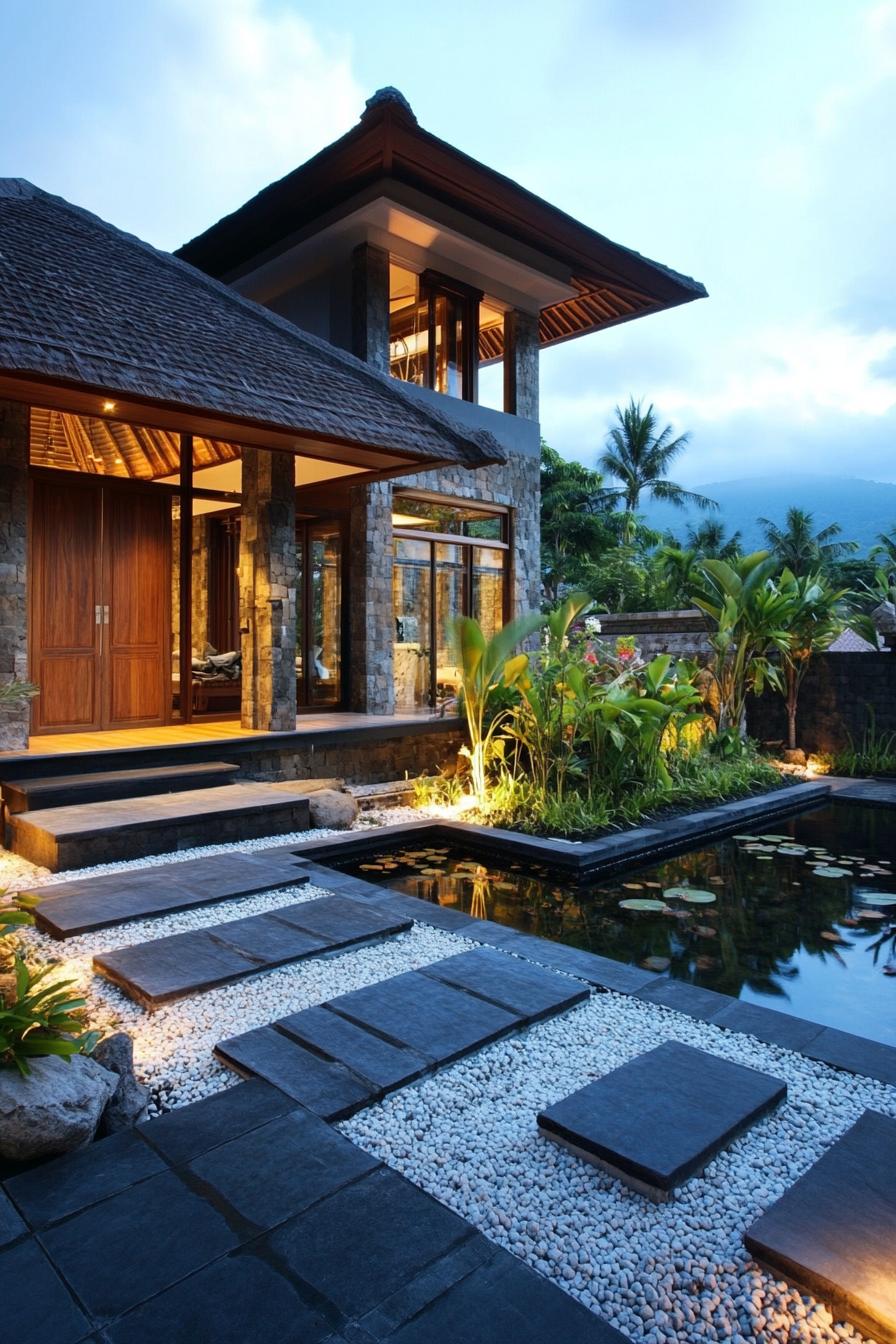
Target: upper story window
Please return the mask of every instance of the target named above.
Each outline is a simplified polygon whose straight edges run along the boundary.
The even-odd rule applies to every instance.
[[[476,385],[479,357],[480,312],[484,308],[482,292],[430,270],[418,274],[393,262],[390,266],[390,369],[393,376],[465,400],[476,401]]]

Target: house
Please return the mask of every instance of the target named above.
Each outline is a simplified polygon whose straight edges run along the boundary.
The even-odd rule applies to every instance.
[[[9,751],[74,734],[194,725],[231,719],[235,728],[294,735],[303,711],[351,710],[376,715],[431,713],[453,697],[459,679],[450,631],[454,615],[472,613],[489,629],[539,601],[539,349],[701,297],[703,286],[612,242],[423,130],[397,90],[374,94],[355,129],[170,256],[20,179],[0,182],[0,677],[31,678],[40,688],[32,705],[4,712],[1,747]],[[479,370],[503,363],[503,409],[479,404]]]

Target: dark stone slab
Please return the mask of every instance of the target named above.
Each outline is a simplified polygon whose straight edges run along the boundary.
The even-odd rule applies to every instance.
[[[195,931],[180,933],[95,956],[94,968],[147,1008],[194,993],[202,992],[245,976],[323,952],[334,951],[364,940],[400,933],[410,927],[409,919],[336,896],[329,896]]]
[[[700,1020],[709,1021],[729,1005],[731,1001],[729,996],[671,979],[665,976],[654,978],[650,983],[635,992],[635,996],[660,1005],[665,1006]]]
[[[786,1084],[778,1079],[680,1043],[668,1041],[616,1069],[538,1114],[540,1132],[606,1169],[640,1191],[657,1200],[670,1198],[672,1190],[703,1169],[712,1157],[786,1097]]]
[[[576,948],[553,942],[487,921],[477,921],[477,928],[466,935],[479,942],[504,949],[539,964],[585,981],[598,988],[614,990],[625,993],[634,993],[656,979],[656,974]]]
[[[896,1120],[868,1110],[789,1190],[748,1229],[743,1240],[750,1253],[777,1278],[785,1279],[830,1305],[837,1318],[843,1316],[867,1336],[886,1344],[896,1340]]]
[[[312,1344],[331,1339],[333,1320],[319,1305],[308,1302],[298,1286],[253,1252],[240,1252],[213,1263],[129,1313],[105,1332],[111,1344],[251,1344],[255,1341],[268,1341],[272,1344]]]
[[[2,1338],[11,1342],[29,1339],[42,1340],[49,1344],[74,1344],[89,1335],[91,1327],[37,1242],[32,1237],[0,1252],[0,1318]]]
[[[822,1029],[802,1051],[807,1056],[843,1070],[872,1078],[896,1086],[896,1048],[829,1027]]]
[[[734,1031],[752,1035],[764,1042],[781,1046],[788,1049],[802,1051],[823,1029],[817,1024],[789,1014],[766,1008],[760,1005],[730,999],[724,1008],[710,1019],[713,1024]]]
[[[98,771],[87,774],[46,776],[26,779],[4,779],[1,785],[3,800],[9,812],[14,814],[32,809],[57,807],[80,803],[145,796],[163,791],[172,792],[232,783],[239,772],[239,766],[222,762],[197,763],[129,770]]]
[[[295,1102],[279,1090],[260,1080],[253,1079],[149,1121],[139,1127],[139,1133],[172,1165],[182,1164],[230,1140],[259,1127],[295,1108]]]
[[[501,1036],[521,1023],[521,1017],[416,972],[410,972],[341,996],[328,1006],[363,1026],[419,1053],[435,1063],[444,1064]]]
[[[402,932],[411,927],[411,919],[337,895],[333,895],[283,908],[277,911],[278,918],[326,941],[335,946],[347,946],[356,942]]]
[[[26,1225],[22,1220],[8,1196],[0,1189],[0,1247],[5,1246],[18,1238],[26,1232]]]
[[[73,1153],[35,1167],[6,1181],[6,1190],[32,1226],[39,1227],[79,1211],[166,1169],[165,1164],[156,1152],[145,1143],[136,1130],[123,1130]]]
[[[494,1259],[467,1276],[388,1338],[398,1344],[448,1344],[452,1341],[474,1344],[564,1344],[629,1344],[623,1335],[549,1281],[508,1253],[499,1252]]]
[[[205,1198],[188,1189],[174,1173],[165,1171],[42,1232],[43,1246],[70,1287],[97,1320],[111,1320],[237,1246],[241,1238],[231,1223]]]
[[[324,1200],[270,1234],[266,1241],[278,1263],[282,1263],[334,1304],[347,1317],[356,1317],[374,1308],[431,1263],[472,1234],[468,1224],[409,1181],[383,1167]]]
[[[374,1089],[385,1091],[402,1086],[426,1071],[430,1062],[421,1055],[404,1047],[393,1045],[323,1006],[317,1005],[276,1022],[278,1030],[294,1038],[327,1059],[338,1061],[371,1084]]]
[[[187,1169],[208,1190],[214,1191],[217,1207],[224,1201],[237,1214],[263,1232],[303,1211],[318,1201],[380,1164],[312,1113],[299,1109],[218,1147],[192,1162]]]
[[[481,947],[443,960],[423,968],[423,973],[443,982],[472,993],[510,1011],[534,1020],[562,1011],[589,997],[589,990],[582,984],[504,952],[486,947]]]
[[[364,1332],[364,1337],[378,1341],[391,1338],[398,1328],[414,1318],[426,1307],[479,1267],[494,1260],[503,1253],[482,1235],[473,1233],[416,1274],[361,1318],[360,1325]]]
[[[264,1079],[323,1119],[334,1121],[345,1118],[373,1100],[381,1091],[360,1079],[341,1064],[313,1053],[295,1039],[270,1026],[264,1026],[216,1044],[215,1053],[223,1062],[237,1071]]]

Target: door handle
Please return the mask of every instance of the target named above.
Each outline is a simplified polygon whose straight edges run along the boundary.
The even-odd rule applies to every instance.
[[[95,622],[98,626],[103,624],[103,614],[104,608],[100,603],[95,606]]]
[[[108,604],[103,605],[103,622],[105,625],[109,625],[109,616],[110,608]]]

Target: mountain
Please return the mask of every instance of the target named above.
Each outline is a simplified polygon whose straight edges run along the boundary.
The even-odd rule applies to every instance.
[[[763,545],[762,530],[756,519],[761,516],[783,525],[787,508],[796,506],[813,514],[815,531],[834,522],[842,526],[842,538],[859,542],[859,555],[865,555],[879,532],[889,532],[896,527],[896,484],[875,482],[846,476],[791,475],[771,477],[758,477],[694,485],[692,489],[717,501],[721,509],[703,514],[697,509],[678,510],[666,503],[647,502],[643,510],[648,525],[663,532],[670,530],[683,541],[687,524],[698,524],[704,518],[722,519],[728,532],[741,530],[746,551],[758,549]]]

